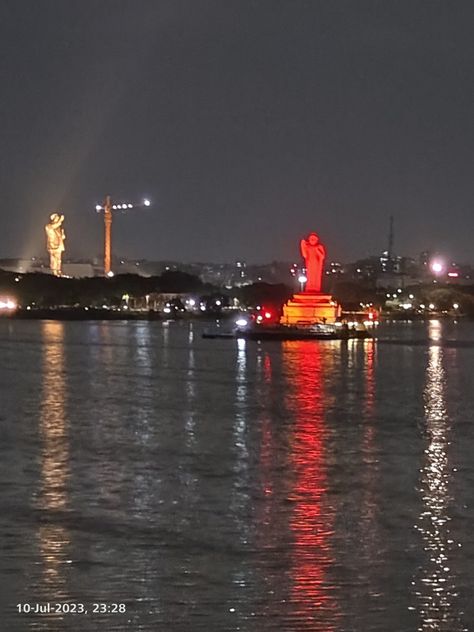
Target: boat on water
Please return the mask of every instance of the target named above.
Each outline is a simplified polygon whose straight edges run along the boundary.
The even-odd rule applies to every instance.
[[[339,340],[372,338],[372,334],[365,327],[353,328],[348,328],[334,324],[316,324],[311,326],[305,327],[278,325],[273,326],[255,325],[247,325],[238,325],[232,330],[220,330],[220,328],[213,330],[204,332],[202,336],[209,339],[224,338],[241,338],[251,340],[273,340],[277,341],[300,340]]]

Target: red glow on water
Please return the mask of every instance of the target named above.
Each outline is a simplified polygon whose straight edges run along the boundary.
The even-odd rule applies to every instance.
[[[269,354],[267,353],[264,358],[263,365],[263,375],[265,382],[269,383],[271,381],[272,377],[272,371],[271,360]]]
[[[325,371],[323,353],[327,353],[320,344],[303,342],[285,343],[293,389],[292,398],[288,403],[296,421],[292,444],[292,456],[294,475],[292,494],[293,510],[290,524],[294,542],[292,561],[292,593],[291,600],[302,623],[309,630],[313,630],[317,620],[319,630],[324,622],[326,632],[334,630],[334,619],[337,614],[337,604],[332,593],[330,581],[326,574],[333,561],[331,546],[334,516],[332,509],[326,505],[327,475],[325,460],[325,412],[327,401],[324,392],[324,375]]]

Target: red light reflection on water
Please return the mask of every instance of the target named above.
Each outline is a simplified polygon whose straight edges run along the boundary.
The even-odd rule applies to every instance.
[[[366,387],[364,412],[366,416],[372,418],[374,413],[375,401],[375,366],[376,342],[371,339],[364,341],[365,361],[365,385]]]
[[[313,343],[292,341],[284,345],[285,362],[289,385],[287,407],[294,415],[295,423],[292,445],[292,460],[294,481],[291,499],[294,503],[290,523],[294,544],[291,569],[292,585],[291,601],[300,625],[312,631],[321,630],[328,632],[335,629],[338,608],[327,572],[334,560],[331,548],[331,538],[333,531],[334,514],[327,502],[327,474],[325,462],[325,442],[326,438],[325,413],[327,403],[324,391],[324,374],[330,367],[330,359],[333,355],[330,346]]]

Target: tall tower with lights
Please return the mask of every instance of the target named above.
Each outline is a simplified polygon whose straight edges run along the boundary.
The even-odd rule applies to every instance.
[[[152,204],[148,199],[145,199],[140,203],[131,204],[133,203],[112,204],[111,195],[106,195],[103,205],[96,204],[96,211],[99,212],[104,211],[104,276],[110,277],[113,276],[112,265],[112,221],[113,211],[128,212],[130,209],[148,207]]]
[[[390,263],[393,259],[394,253],[394,219],[392,214],[390,217],[389,225],[388,244],[388,251],[387,249],[388,259]]]

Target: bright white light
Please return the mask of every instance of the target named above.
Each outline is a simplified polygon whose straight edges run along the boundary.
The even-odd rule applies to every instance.
[[[150,200],[146,199],[143,200],[143,205],[149,207],[151,204]]]
[[[127,208],[127,204],[122,204],[122,209],[126,209]]]
[[[432,303],[430,303],[428,307],[429,307],[430,310],[434,310],[435,309],[435,305]]]
[[[114,275],[113,271],[111,270],[107,273],[107,277],[112,278]]]
[[[117,209],[117,205],[113,205],[112,208],[113,209]]]
[[[127,208],[133,208],[133,205],[131,204],[126,205],[129,207]]]
[[[5,299],[7,300],[0,300],[0,310],[6,309],[7,310],[12,310],[16,308],[17,306],[15,302],[10,299]]]
[[[215,303],[216,306],[221,306],[222,304],[223,303],[219,300],[216,300]]]
[[[195,299],[191,298],[189,300],[188,298],[188,302],[187,300],[189,306],[194,307],[196,303]]]
[[[404,303],[400,306],[404,309],[407,310],[412,308],[412,303],[408,302],[406,303]]]
[[[15,309],[16,305],[14,302],[9,299],[5,300],[7,301],[0,301],[0,309]]]
[[[397,291],[398,293],[402,293],[402,289],[400,288],[398,288]]]
[[[201,305],[200,308],[201,311],[205,312],[206,310],[206,309],[205,305]]]
[[[166,307],[163,309],[164,313],[168,313],[167,314],[171,313],[171,309],[170,307]]]
[[[300,275],[298,278],[298,282],[302,284],[307,282],[307,277],[304,275]]]
[[[432,272],[436,274],[440,274],[443,271],[444,267],[442,262],[437,260],[431,263],[431,268]]]
[[[238,327],[245,327],[248,325],[248,321],[246,319],[242,318],[238,318],[235,322]]]
[[[413,294],[409,294],[409,299],[413,300],[414,299],[414,295]]]
[[[101,209],[102,211],[102,206],[100,205],[96,205],[95,210],[96,208],[96,210],[98,213]]]
[[[453,309],[457,310],[459,308],[459,304],[458,303],[454,303],[453,305]]]

